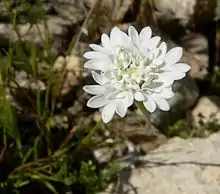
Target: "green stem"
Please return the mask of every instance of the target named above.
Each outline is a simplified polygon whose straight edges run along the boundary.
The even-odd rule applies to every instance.
[[[7,128],[3,127],[3,142],[4,148],[7,148],[7,136],[6,133],[7,135],[6,129]]]
[[[18,138],[17,140],[16,138],[16,143],[18,150],[19,156],[22,161],[23,157],[22,144],[20,138]]]
[[[84,145],[85,144],[89,143],[89,141],[94,134],[96,133],[99,128],[101,123],[102,123],[102,122],[101,118],[100,121],[97,122],[93,128],[92,128],[87,136],[83,138],[81,143]]]
[[[147,110],[142,102],[136,102],[136,104],[139,109],[143,114],[146,118],[146,128],[148,128],[148,130],[151,130],[151,115],[149,111]]]

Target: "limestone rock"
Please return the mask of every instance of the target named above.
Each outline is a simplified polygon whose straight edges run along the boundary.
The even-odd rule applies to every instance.
[[[219,121],[220,119],[220,98],[216,96],[205,96],[200,98],[195,108],[193,109],[192,114],[192,118],[195,125],[199,125],[199,123],[206,123],[214,119],[217,121]]]
[[[184,140],[177,137],[172,139],[165,144],[156,149],[143,158],[141,167],[134,169],[128,168],[123,171],[117,184],[110,186],[109,190],[116,190],[111,193],[148,194],[162,194],[166,193],[173,194],[193,194],[197,193],[202,194],[216,194],[220,193],[220,145],[220,133],[216,133],[205,139],[196,138],[192,139]],[[107,191],[106,194],[110,191]]]

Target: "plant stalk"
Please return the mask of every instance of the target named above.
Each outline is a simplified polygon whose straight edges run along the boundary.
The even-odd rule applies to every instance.
[[[150,132],[151,128],[151,115],[149,111],[147,110],[142,102],[136,102],[136,104],[140,111],[142,112],[146,119],[146,127]]]

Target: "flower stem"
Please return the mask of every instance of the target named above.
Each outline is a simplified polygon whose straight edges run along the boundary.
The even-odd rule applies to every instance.
[[[100,121],[98,121],[95,125],[90,131],[88,135],[82,139],[82,144],[88,144],[90,139],[91,139],[92,136],[96,133],[100,126],[102,122],[101,118]]]
[[[151,115],[149,111],[147,110],[142,102],[136,102],[136,104],[139,109],[143,114],[146,118],[146,128],[149,130],[151,130]]]

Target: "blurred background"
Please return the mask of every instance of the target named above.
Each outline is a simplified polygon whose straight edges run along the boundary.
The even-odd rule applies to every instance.
[[[220,123],[220,31],[219,27],[220,15],[220,0],[215,0],[0,0],[0,7],[0,114],[0,194],[20,193],[25,194],[34,193],[51,194],[95,194],[105,190],[109,184],[118,182],[121,170],[128,166],[135,165],[138,157],[145,156],[174,138],[176,143],[171,147],[179,146],[181,141],[190,141],[197,137],[204,141],[214,133],[218,134]],[[88,45],[92,43],[99,44],[102,32],[108,34],[115,25],[125,32],[131,24],[139,31],[146,26],[152,27],[154,36],[159,35],[168,45],[169,49],[179,45],[184,49],[181,61],[190,65],[191,69],[187,77],[173,85],[175,96],[169,101],[171,108],[170,112],[157,111],[151,116],[152,129],[148,130],[145,118],[135,106],[131,107],[124,119],[115,118],[110,124],[104,125],[101,121],[99,110],[87,108],[86,103],[90,96],[82,90],[83,85],[94,83],[88,71],[83,66],[85,60],[82,56],[89,49]],[[219,149],[213,155],[219,155]],[[159,182],[156,177],[154,182]],[[216,139],[220,142],[220,136]],[[163,150],[164,156],[167,152]],[[200,149],[205,152],[205,148]],[[131,176],[130,172],[127,177]]]

